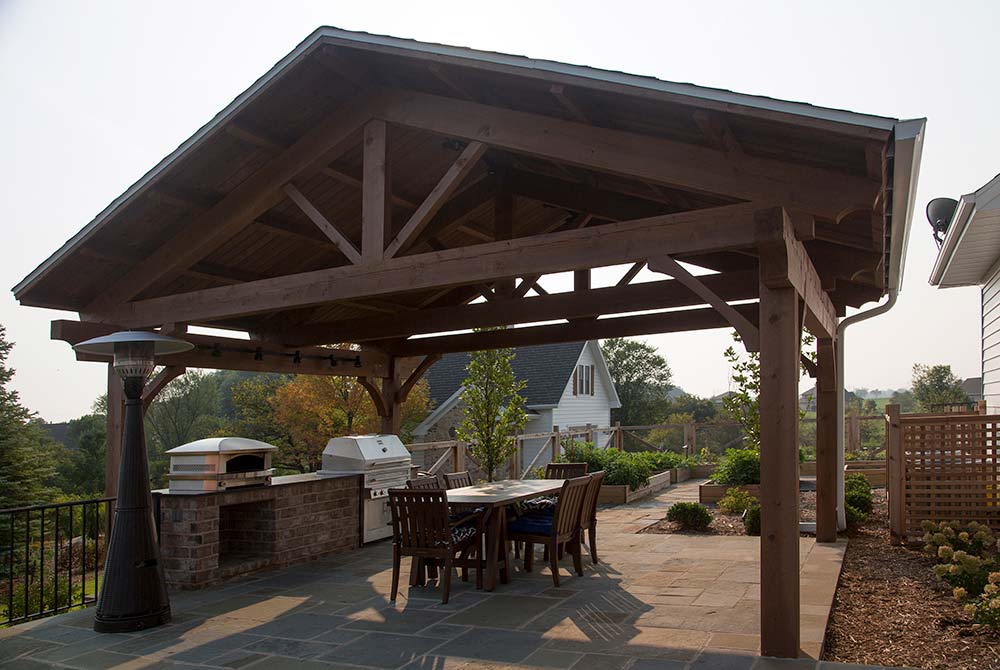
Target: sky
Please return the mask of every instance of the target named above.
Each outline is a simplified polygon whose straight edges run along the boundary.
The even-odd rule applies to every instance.
[[[11,288],[114,199],[320,25],[524,55],[899,118],[927,117],[928,123],[904,281],[898,304],[887,314],[847,330],[846,387],[889,388],[908,387],[914,363],[949,364],[960,377],[979,376],[979,293],[977,288],[938,290],[926,283],[936,252],[923,211],[929,198],[970,193],[1000,172],[1000,135],[993,124],[1000,102],[994,49],[1000,6],[994,2],[712,2],[507,2],[482,6],[468,2],[250,2],[184,2],[58,2],[46,0],[0,0],[0,228],[0,285]],[[19,306],[7,290],[0,295],[0,322],[16,345],[10,361],[17,371],[14,383],[26,405],[48,421],[63,421],[86,413],[107,384],[103,365],[76,362],[68,344],[49,341],[49,321],[77,315]],[[726,330],[644,337],[668,359],[676,385],[706,397],[729,389],[728,369],[721,352],[732,342]],[[594,285],[613,283],[620,271],[597,274]]]

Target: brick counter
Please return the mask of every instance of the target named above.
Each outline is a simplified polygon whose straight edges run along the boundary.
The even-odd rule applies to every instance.
[[[361,476],[321,477],[311,473],[274,478],[271,486],[236,488],[222,492],[190,495],[171,494],[165,490],[153,492],[159,504],[161,554],[168,587],[172,589],[198,589],[265,568],[281,567],[355,549],[361,545]]]

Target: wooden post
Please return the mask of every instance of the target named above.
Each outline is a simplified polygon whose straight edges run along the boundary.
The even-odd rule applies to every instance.
[[[888,404],[885,408],[887,452],[887,489],[890,537],[890,541],[894,544],[902,544],[904,532],[904,471],[900,413],[900,404]]]
[[[381,421],[381,433],[399,435],[401,427],[401,406],[397,393],[400,387],[400,372],[397,359],[393,356],[389,361],[389,375],[383,379],[381,392],[386,412]]]
[[[515,442],[515,449],[511,459],[511,479],[520,479],[521,471],[521,463],[523,442],[518,431],[518,434],[515,434],[514,438]]]
[[[860,427],[861,423],[859,415],[853,414],[847,417],[847,442],[848,440],[847,451],[850,453],[859,453],[861,442],[860,435]]]
[[[761,518],[760,582],[761,586],[761,655],[790,658],[798,657],[800,646],[799,519],[798,394],[800,343],[799,296],[793,287],[770,288],[762,281],[760,287],[760,350]],[[762,261],[762,278],[766,270]]]
[[[466,443],[462,441],[458,440],[453,447],[455,451],[453,461],[455,472],[461,472],[466,470],[465,458],[466,450]]]
[[[104,497],[116,497],[118,492],[118,478],[120,466],[123,437],[124,413],[124,391],[122,381],[114,369],[112,364],[107,365],[107,408],[106,431],[105,478]]]
[[[988,402],[984,399],[977,401],[976,408],[976,412],[981,415],[986,415],[988,412],[987,403]]]
[[[837,383],[836,376],[835,343],[832,338],[818,338],[817,343],[817,373],[816,386],[817,390],[816,407],[816,475],[817,497],[816,537],[818,542],[837,542],[837,469],[838,465],[837,442]]]
[[[616,421],[614,428],[615,435],[614,444],[616,449],[620,451],[623,449],[623,433],[620,421]]]
[[[391,180],[388,155],[388,134],[385,121],[374,119],[365,124],[364,134],[362,196],[362,261],[367,264],[381,262],[384,254],[385,241],[391,234]]]
[[[561,453],[561,438],[558,424],[553,426],[552,441],[551,462],[555,462]]]
[[[684,423],[684,432],[685,454],[688,455],[695,453],[696,447],[696,425],[693,423]]]

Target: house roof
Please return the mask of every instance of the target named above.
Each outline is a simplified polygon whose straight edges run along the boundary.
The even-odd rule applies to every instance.
[[[527,407],[553,406],[558,404],[575,365],[581,355],[585,342],[577,342],[516,348],[512,367],[516,378],[528,382],[521,394]],[[466,368],[470,359],[470,353],[454,353],[446,355],[429,369],[425,376],[429,386],[430,397],[436,408],[448,401],[462,385],[467,375]]]
[[[984,284],[996,271],[1000,252],[1000,174],[974,192],[961,196],[952,217],[929,280],[933,286],[949,287]]]
[[[973,378],[968,378],[963,381],[961,385],[962,390],[971,397],[976,398],[981,398],[983,395],[983,382],[982,377],[975,377]]]

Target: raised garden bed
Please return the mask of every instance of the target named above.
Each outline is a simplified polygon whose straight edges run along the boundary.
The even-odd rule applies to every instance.
[[[647,497],[671,485],[672,481],[672,471],[669,470],[650,476],[648,485],[633,491],[626,485],[602,485],[599,496],[598,502],[606,504],[624,504]]]
[[[743,536],[747,535],[741,514],[726,514],[715,506],[706,506],[712,517],[712,523],[706,531],[684,530],[680,528],[679,524],[662,519],[640,530],[639,533],[697,535],[718,535]],[[815,510],[816,494],[812,491],[801,491],[800,496],[800,520],[805,521],[815,521]],[[809,534],[801,533],[805,537],[809,537]]]
[[[868,480],[872,487],[878,488],[882,488],[886,486],[886,462],[883,458],[878,460],[859,460],[847,461],[845,465],[845,475],[858,474],[864,475]]]
[[[699,502],[702,504],[715,504],[721,499],[730,488],[738,488],[759,499],[760,495],[760,484],[754,484],[735,487],[727,485],[715,484],[703,484],[699,486]]]
[[[711,476],[717,469],[717,464],[700,464],[695,466],[691,469],[690,476],[694,478],[705,478]]]
[[[672,483],[676,484],[687,480],[691,478],[691,469],[687,467],[680,467],[671,469],[672,477]]]

